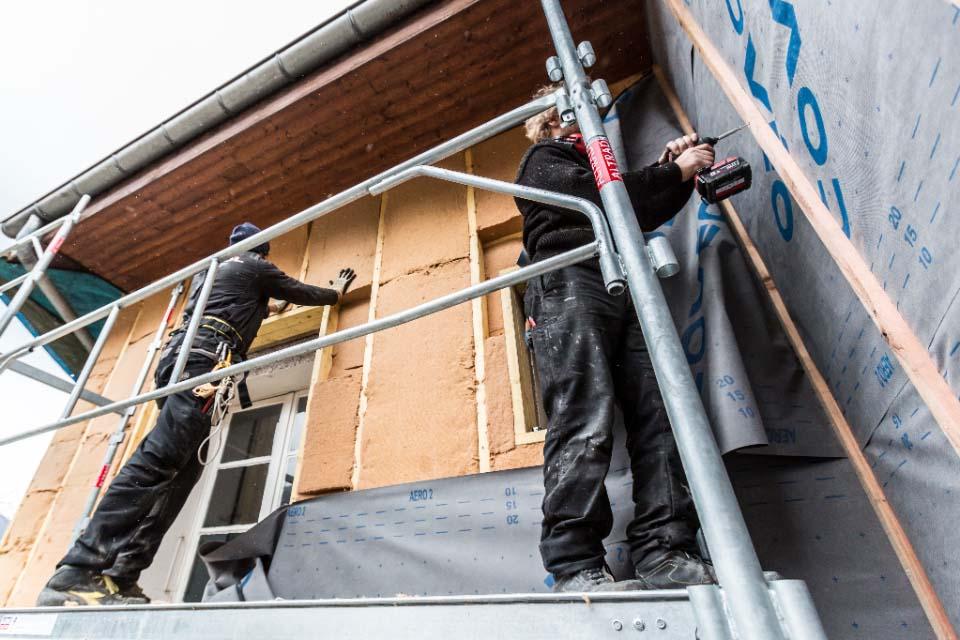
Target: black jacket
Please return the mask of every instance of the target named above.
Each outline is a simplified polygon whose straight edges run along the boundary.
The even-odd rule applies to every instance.
[[[572,142],[550,139],[534,144],[526,153],[521,161],[516,184],[553,191],[584,198],[602,207],[600,197],[588,159],[576,149]],[[621,172],[642,231],[652,231],[677,214],[689,199],[693,186],[693,180],[683,182],[680,167],[672,162],[662,165],[652,165],[635,171]],[[588,219],[581,213],[520,199],[514,199],[523,217],[523,241],[526,252],[534,262],[594,241],[594,234]]]
[[[268,303],[270,298],[288,301],[295,304],[310,306],[334,305],[340,298],[335,290],[305,284],[285,274],[272,263],[256,253],[248,251],[225,261],[219,266],[207,305],[202,315],[217,318],[229,324],[240,336],[231,345],[237,357],[245,357],[247,351],[256,336],[262,322],[269,314]],[[212,346],[215,352],[216,344],[226,338],[223,333],[218,333],[202,325],[207,324],[218,326],[215,322],[202,322],[195,346],[208,351]],[[201,274],[193,279],[189,301],[184,311],[182,327],[187,325],[192,315],[199,292],[205,279]]]

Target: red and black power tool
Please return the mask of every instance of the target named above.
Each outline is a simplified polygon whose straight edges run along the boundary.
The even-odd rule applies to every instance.
[[[744,158],[733,156],[716,162],[712,166],[703,168],[698,171],[695,178],[695,188],[705,202],[712,204],[719,202],[737,193],[747,190],[752,185],[752,171],[748,162]],[[745,124],[740,126],[715,137],[703,137],[700,142],[714,146],[721,140],[739,131],[749,125]]]

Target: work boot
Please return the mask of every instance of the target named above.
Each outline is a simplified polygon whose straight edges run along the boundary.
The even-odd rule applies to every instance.
[[[112,577],[113,582],[117,585],[120,595],[127,600],[126,604],[148,604],[152,601],[143,591],[135,579],[125,579],[117,577]]]
[[[115,582],[108,576],[104,576],[92,570],[68,565],[63,565],[57,569],[38,597],[37,606],[95,606],[137,604],[145,604],[149,601],[145,597],[125,596]]]
[[[670,589],[685,588],[691,585],[711,584],[715,583],[715,579],[712,566],[701,558],[686,552],[674,550],[670,550],[650,555],[635,565],[635,574],[643,589]]]
[[[570,575],[559,577],[553,587],[553,592],[604,592],[637,590],[644,588],[635,580],[617,582],[606,567],[598,567],[580,570]]]

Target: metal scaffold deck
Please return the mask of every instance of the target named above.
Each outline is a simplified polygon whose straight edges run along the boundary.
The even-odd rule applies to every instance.
[[[69,640],[96,638],[100,640],[147,640],[176,637],[180,640],[223,638],[269,638],[299,640],[305,637],[335,637],[343,640],[394,637],[485,639],[490,638],[654,638],[658,640],[730,639],[719,587],[699,586],[685,590],[584,594],[512,594],[480,596],[412,597],[161,605],[64,609],[42,608],[0,611],[0,637],[31,639],[45,637]],[[812,608],[800,606],[807,590],[801,581],[785,580],[771,583],[771,598],[781,603],[779,610],[792,612],[780,622],[791,631],[790,638],[807,638],[802,629],[817,619]]]

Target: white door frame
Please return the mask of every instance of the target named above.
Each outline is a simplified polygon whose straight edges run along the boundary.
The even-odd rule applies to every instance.
[[[257,521],[261,520],[274,510],[282,489],[282,483],[278,482],[281,471],[286,462],[286,447],[297,398],[307,392],[292,392],[254,402],[248,409],[241,409],[235,399],[219,437],[220,445],[214,460],[209,461],[198,482],[201,495],[198,507],[193,517],[184,546],[186,552],[181,555],[177,572],[177,586],[171,591],[176,594],[176,602],[182,602],[189,580],[201,536],[210,534],[243,532],[253,524],[231,525],[216,527],[203,527],[218,470],[241,466],[249,466],[252,460],[269,463],[262,501]],[[240,412],[280,404],[281,408],[270,456],[265,456],[221,464],[225,443],[233,417]],[[211,445],[218,439],[212,438]]]

